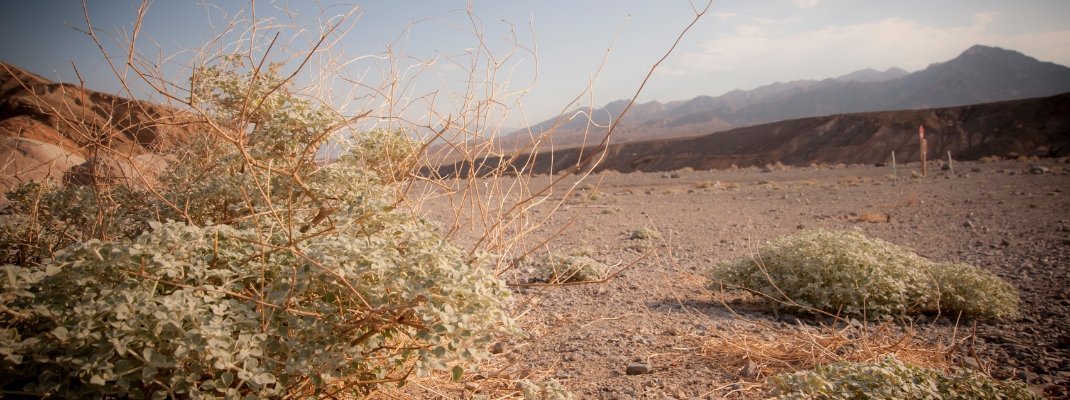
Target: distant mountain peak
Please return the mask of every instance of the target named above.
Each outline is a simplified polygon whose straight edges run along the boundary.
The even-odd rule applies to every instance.
[[[885,71],[881,72],[871,68],[864,69],[834,78],[836,81],[843,82],[852,82],[852,81],[865,83],[878,82],[882,82],[902,77],[907,75],[910,73],[897,67],[892,67]]]

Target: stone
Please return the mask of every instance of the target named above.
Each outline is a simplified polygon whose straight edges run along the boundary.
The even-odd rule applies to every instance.
[[[973,222],[968,220],[963,223],[963,227],[970,228],[974,228],[974,224],[972,223]]]
[[[635,364],[631,364],[626,367],[625,373],[628,375],[637,375],[653,373],[654,369],[651,365],[647,364],[642,364],[639,363]]]
[[[759,372],[759,366],[756,362],[752,361],[748,361],[744,367],[739,371],[739,375],[743,377],[748,379],[752,379],[756,378]]]
[[[1015,378],[1019,380],[1024,382],[1028,382],[1032,379],[1036,377],[1036,375],[1030,372],[1026,371],[1019,371],[1015,374]]]
[[[478,384],[474,382],[465,382],[464,385],[465,390],[471,391],[475,391],[479,388],[479,384]]]
[[[1049,385],[1042,390],[1043,394],[1048,398],[1064,398],[1068,395],[1068,391],[1066,387],[1057,385]]]
[[[977,371],[984,371],[980,363],[976,358],[970,357],[961,357],[959,360],[958,365],[962,367],[968,368]]]
[[[1061,349],[1070,349],[1070,335],[1063,334],[1057,337],[1055,343],[1055,347]]]
[[[491,354],[500,354],[505,352],[507,348],[506,344],[503,342],[497,342],[493,344],[492,344],[489,349],[488,349]]]

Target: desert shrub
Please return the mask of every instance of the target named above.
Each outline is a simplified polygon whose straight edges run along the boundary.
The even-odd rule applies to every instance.
[[[642,227],[634,230],[633,231],[630,237],[631,240],[641,240],[659,238],[660,236],[657,232],[648,228]]]
[[[572,400],[576,399],[575,395],[572,393],[560,382],[554,379],[534,384],[526,382],[523,392],[523,400]]]
[[[888,318],[906,314],[941,310],[962,313],[970,316],[995,319],[1009,318],[1017,314],[1018,299],[1016,290],[987,271],[961,264],[937,264],[884,240],[865,237],[859,230],[841,231],[826,231],[818,229],[776,239],[759,247],[756,257],[721,262],[707,272],[710,289],[738,288],[759,294],[774,301],[777,306],[795,310],[808,308],[834,313],[838,312],[872,318]]]
[[[73,209],[65,215],[63,208],[87,198],[84,190],[42,185],[16,188],[16,205],[32,201],[55,220],[41,228],[59,235],[69,226],[113,229],[106,234],[82,231],[79,241],[52,239],[32,250],[41,261],[5,264],[0,321],[0,383],[4,389],[68,397],[277,397],[298,392],[318,393],[340,378],[358,391],[452,367],[455,380],[469,364],[490,356],[484,348],[494,333],[519,334],[503,308],[511,298],[503,283],[482,266],[483,252],[473,257],[436,235],[432,225],[396,207],[402,200],[388,182],[407,175],[412,145],[405,136],[386,131],[340,136],[341,117],[296,94],[271,66],[267,71],[239,73],[237,58],[224,58],[232,64],[199,70],[190,102],[218,126],[236,126],[237,139],[226,130],[212,131],[176,157],[176,164],[161,177],[160,193],[130,192],[130,201],[96,205],[90,217],[110,222],[89,224]],[[353,145],[326,167],[313,162],[319,149],[329,141]],[[13,260],[11,246],[7,244],[5,258]],[[256,110],[245,109],[246,104],[261,104]]]
[[[941,308],[954,311],[961,311],[966,315],[976,316],[993,319],[1010,319],[1018,315],[1018,304],[1019,300],[1017,291],[1012,285],[991,273],[974,266],[962,263],[931,263],[929,267],[939,286]]]
[[[893,358],[889,357],[879,362],[857,363],[843,362],[827,365],[818,365],[814,370],[781,374],[774,377],[772,382],[781,399],[854,399],[865,398],[910,399],[1035,399],[1041,398],[1029,391],[1024,383],[1014,381],[1004,382],[995,381],[982,374],[965,369],[956,369],[952,374],[946,375],[937,370],[907,365]]]
[[[613,206],[605,208],[599,213],[604,214],[614,214],[621,211],[621,207],[617,206]]]
[[[603,264],[590,258],[586,255],[565,255],[551,252],[546,256],[541,265],[540,274],[545,281],[555,283],[594,281],[604,279],[606,275],[608,268]],[[585,254],[582,251],[575,254]]]
[[[590,200],[595,201],[599,200],[603,198],[603,194],[596,192],[594,193],[592,193],[589,198]]]

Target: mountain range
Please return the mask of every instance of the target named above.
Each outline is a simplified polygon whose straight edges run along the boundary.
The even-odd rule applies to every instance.
[[[940,160],[950,155],[955,161],[974,160],[989,156],[1006,157],[1030,156],[1045,157],[1070,157],[1070,92],[1054,96],[953,107],[843,114],[786,120],[738,128],[695,137],[651,140],[609,144],[600,151],[579,147],[549,151],[479,159],[476,171],[470,162],[443,163],[434,172],[441,176],[481,176],[495,169],[528,174],[554,174],[572,169],[587,159],[599,161],[584,164],[584,168],[596,171],[635,172],[671,171],[686,168],[702,170],[773,165],[806,166],[812,164],[858,164],[891,163],[893,152],[900,163],[918,161],[920,156],[919,126],[925,126],[929,154]]]
[[[689,100],[664,103],[656,101],[632,105],[611,137],[611,143],[705,135],[714,132],[776,121],[838,114],[950,107],[1050,96],[1070,92],[1070,68],[1049,62],[1043,62],[1012,50],[976,45],[949,61],[931,64],[925,69],[911,73],[896,67],[883,72],[868,69],[825,80],[800,80],[763,86],[750,90],[735,90],[719,96],[699,96]],[[628,100],[617,100],[589,113],[576,112],[565,118],[552,118],[503,138],[503,145],[521,147],[539,134],[553,130],[552,141],[556,148],[595,144],[601,141],[608,125],[628,106]]]

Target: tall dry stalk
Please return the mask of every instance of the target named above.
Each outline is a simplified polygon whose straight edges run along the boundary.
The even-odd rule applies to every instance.
[[[283,9],[281,18],[257,19],[255,8],[214,26],[206,44],[175,55],[154,54],[137,45],[149,40],[141,29],[150,2],[145,1],[130,31],[108,32],[93,25],[88,6],[83,3],[87,34],[94,40],[114,74],[120,79],[124,97],[147,99],[121,104],[151,119],[138,126],[181,127],[189,144],[169,150],[166,182],[157,182],[132,153],[110,145],[136,127],[105,131],[84,123],[86,116],[51,104],[48,111],[69,125],[92,159],[82,183],[96,201],[81,206],[88,220],[48,220],[33,212],[28,218],[46,228],[29,232],[37,237],[46,230],[60,239],[45,251],[34,250],[43,261],[59,248],[92,239],[108,242],[127,240],[145,232],[178,228],[151,222],[171,219],[190,227],[209,230],[232,224],[246,224],[246,233],[215,234],[209,261],[214,267],[225,241],[251,251],[235,261],[237,266],[269,265],[272,258],[283,258],[294,264],[292,273],[268,273],[266,268],[238,287],[184,283],[177,276],[156,274],[144,267],[119,270],[120,275],[168,290],[246,302],[259,314],[264,332],[278,314],[333,324],[332,335],[348,338],[352,347],[369,343],[405,343],[400,349],[379,345],[363,360],[370,369],[325,382],[313,373],[284,384],[290,396],[313,393],[334,396],[345,390],[371,390],[381,384],[407,381],[420,372],[411,361],[398,362],[393,358],[410,351],[439,351],[405,335],[418,336],[435,318],[416,315],[430,301],[420,296],[393,306],[373,306],[365,296],[370,278],[354,280],[308,250],[311,243],[341,232],[343,222],[359,225],[372,216],[402,211],[417,226],[433,215],[441,218],[440,237],[465,247],[466,264],[480,266],[480,258],[491,257],[494,277],[502,277],[516,259],[544,247],[549,240],[531,241],[527,236],[547,220],[527,212],[540,203],[551,203],[553,212],[562,211],[565,197],[576,187],[557,188],[567,175],[582,174],[583,179],[598,164],[623,114],[601,133],[603,139],[560,175],[539,186],[532,183],[533,156],[518,164],[521,154],[537,154],[553,131],[544,132],[524,148],[506,153],[500,143],[501,123],[535,81],[517,84],[507,72],[520,54],[537,58],[534,35],[526,39],[511,29],[502,46],[488,46],[482,21],[467,9],[448,24],[470,35],[473,51],[461,56],[422,57],[407,52],[402,42],[392,44],[384,54],[352,57],[341,48],[342,39],[358,20],[360,8],[319,10],[317,15],[302,15]],[[340,157],[350,157],[376,174],[356,174],[352,186],[385,189],[394,201],[354,219],[353,199],[328,196],[313,178]],[[332,123],[290,133],[302,134],[297,147],[284,135],[276,147],[258,145],[258,130],[277,122],[275,97],[325,113],[307,117]],[[308,304],[298,304],[293,294],[297,276],[311,270],[328,280],[330,294],[318,294]],[[458,158],[471,171],[465,176],[440,176],[435,173],[439,161]],[[443,59],[461,67],[461,85],[453,84],[459,77],[435,68]],[[277,302],[266,297],[271,288],[286,284],[292,293]],[[415,236],[399,235],[394,250],[404,255]],[[38,188],[29,202],[35,210],[41,196],[68,189]],[[242,177],[244,184],[226,187],[211,182],[222,177]],[[332,312],[306,307],[322,301],[338,305]],[[197,191],[230,194],[205,201],[196,197]],[[493,166],[483,164],[491,155],[508,160]],[[681,33],[681,38],[708,9],[708,4]],[[446,204],[445,213],[433,214],[433,203]],[[144,390],[165,388],[165,383],[147,383]],[[592,85],[575,97],[593,96]],[[674,50],[678,39],[650,72]],[[34,263],[20,261],[20,267],[32,269]],[[651,76],[647,74],[632,102]],[[336,301],[335,290],[348,296]],[[122,48],[118,57],[107,48]],[[458,379],[459,363],[450,373]]]

